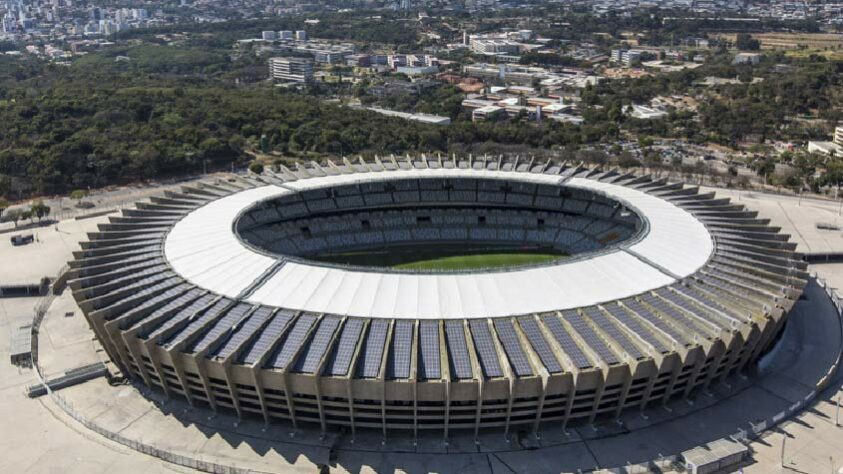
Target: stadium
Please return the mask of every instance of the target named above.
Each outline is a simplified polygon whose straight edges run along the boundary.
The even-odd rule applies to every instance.
[[[626,410],[641,410],[691,395],[751,367],[777,338],[809,275],[788,236],[739,205],[682,183],[568,163],[422,156],[301,165],[236,179],[189,185],[126,210],[90,236],[71,263],[70,289],[108,356],[124,375],[163,394],[211,410],[300,427],[382,430],[384,437],[401,432],[471,430],[534,430],[613,419]]]

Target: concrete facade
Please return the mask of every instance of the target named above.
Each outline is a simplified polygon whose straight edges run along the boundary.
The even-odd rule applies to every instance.
[[[334,427],[376,429],[386,438],[392,430],[437,432],[447,440],[451,431],[496,430],[508,434],[516,428],[537,431],[540,424],[557,423],[561,427],[619,418],[624,411],[662,405],[675,398],[687,397],[741,371],[758,358],[775,338],[804,285],[805,269],[785,235],[740,205],[676,184],[572,166],[532,163],[473,162],[468,160],[448,164],[455,167],[510,169],[514,179],[526,172],[554,174],[562,179],[575,176],[630,186],[671,202],[694,214],[714,236],[716,250],[701,271],[672,285],[631,298],[579,309],[572,313],[520,314],[515,317],[460,321],[458,326],[435,321],[441,371],[437,378],[422,378],[422,321],[411,321],[408,351],[401,347],[399,320],[389,320],[382,341],[370,343],[377,319],[364,319],[356,336],[348,336],[353,346],[345,375],[327,375],[326,368],[333,364],[342,339],[356,317],[289,311],[223,297],[188,282],[171,269],[160,247],[169,229],[187,214],[209,202],[257,185],[295,181],[326,172],[318,166],[192,186],[143,203],[105,224],[75,254],[69,286],[101,344],[124,374],[170,397],[186,400],[190,405],[252,418],[318,427],[323,433]],[[413,162],[328,164],[339,173],[354,173],[372,165],[387,168],[449,166],[440,160],[427,159]],[[471,377],[456,378],[451,347],[464,340]],[[410,358],[408,376],[389,376],[392,359],[403,352]],[[360,376],[360,368],[370,350],[380,350],[375,376]],[[500,362],[501,375],[488,375],[490,353]],[[288,362],[281,368],[267,368],[268,360],[281,356]],[[528,374],[517,374],[522,353]],[[579,362],[570,343],[578,348],[588,365]],[[553,370],[545,348],[562,370]],[[629,347],[642,352],[638,358],[628,354]],[[658,351],[653,340],[665,346]]]

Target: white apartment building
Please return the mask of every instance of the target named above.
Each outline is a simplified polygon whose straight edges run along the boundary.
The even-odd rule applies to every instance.
[[[313,65],[311,60],[306,58],[290,57],[275,57],[269,59],[270,76],[276,80],[305,83],[313,81]]]

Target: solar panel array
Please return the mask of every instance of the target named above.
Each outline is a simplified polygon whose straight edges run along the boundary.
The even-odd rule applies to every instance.
[[[389,321],[383,319],[371,320],[361,355],[363,362],[359,367],[359,374],[366,378],[375,378],[379,375],[381,363],[386,342],[386,338],[389,326]]]
[[[485,319],[473,319],[469,321],[469,326],[476,351],[483,371],[486,377],[492,378],[497,377],[502,377],[503,374],[489,327]]]
[[[265,307],[260,307],[249,315],[248,319],[235,329],[226,341],[219,345],[215,350],[208,354],[209,357],[218,357],[224,359],[234,354],[245,342],[249,340],[272,315],[272,309]]]
[[[282,310],[277,312],[272,320],[261,332],[259,336],[251,345],[248,350],[240,355],[239,362],[243,364],[250,365],[257,363],[260,359],[282,335],[295,313]]]
[[[192,287],[189,284],[185,283],[171,288],[146,300],[140,305],[122,314],[116,314],[110,318],[106,318],[106,320],[120,320],[120,328],[123,329],[135,323],[138,319],[143,317],[156,308],[179,296]]]
[[[722,316],[713,314],[698,304],[690,302],[695,299],[693,295],[683,292],[681,288],[677,288],[678,293],[667,289],[658,290],[657,294],[670,301],[689,313],[717,327],[725,329],[729,329],[729,324],[725,322],[727,320]]]
[[[440,356],[439,325],[439,321],[421,321],[419,325],[419,349],[420,355],[418,368],[419,378],[424,380],[441,378]]]
[[[138,280],[135,283],[121,287],[120,291],[125,296],[115,302],[100,303],[100,300],[94,300],[94,305],[96,309],[100,309],[126,301],[135,300],[142,296],[144,290],[152,290],[155,288],[163,288],[160,286],[153,286],[157,284],[172,286],[184,280],[174,277],[172,272],[165,272],[160,274],[155,275]]]
[[[222,298],[215,303],[198,317],[192,315],[189,323],[171,334],[165,339],[158,343],[168,348],[176,345],[184,341],[196,331],[200,329],[207,324],[219,317],[226,308],[231,305],[232,301],[224,298]]]
[[[499,339],[513,369],[518,376],[526,376],[533,375],[533,370],[526,355],[523,350],[514,327],[510,319],[494,319],[494,326]]]
[[[183,283],[182,278],[174,277],[149,287],[132,293],[128,296],[122,298],[109,305],[113,307],[123,303],[130,302],[134,303],[137,300],[141,300],[148,301],[148,299],[144,300],[144,299],[174,287],[184,289],[184,284],[178,285],[179,283]],[[121,324],[121,329],[127,329],[128,325]],[[113,319],[119,319],[120,314],[116,314]],[[112,319],[106,318],[107,321]]]
[[[649,344],[660,353],[665,353],[670,351],[659,339],[655,337],[651,331],[646,328],[627,311],[616,303],[610,303],[603,307],[619,322],[625,327]]]
[[[136,323],[134,327],[140,327],[138,333],[142,338],[157,337],[172,326],[177,322],[176,318],[185,319],[204,307],[212,301],[214,297],[208,294],[203,295],[201,290],[196,289],[190,291],[152,312],[140,321]],[[148,324],[147,328],[142,326]]]
[[[278,369],[285,369],[290,363],[304,343],[307,335],[309,331],[318,318],[315,314],[305,313],[298,318],[288,333],[282,344],[276,349],[275,354],[268,359],[264,367]]]
[[[637,300],[631,298],[623,301],[628,310],[632,311],[646,321],[677,343],[686,345],[691,341],[685,335],[669,324],[664,320],[656,315]],[[647,296],[654,298],[651,294]],[[664,313],[668,316],[671,314]],[[671,318],[675,320],[678,318]]]
[[[620,346],[620,348],[630,356],[636,359],[642,358],[645,356],[634,342],[622,331],[599,309],[595,307],[588,307],[583,312],[605,333]]]
[[[519,324],[524,332],[530,344],[539,357],[545,367],[549,373],[559,373],[563,372],[563,368],[555,356],[551,347],[544,337],[536,320],[529,316],[525,316],[518,319]]]
[[[565,328],[559,319],[554,315],[546,315],[542,317],[542,321],[560,345],[561,349],[570,359],[577,369],[591,368],[593,365],[585,354]]]
[[[707,289],[714,293],[727,295],[732,300],[738,302],[748,308],[753,308],[759,305],[759,295],[737,285],[728,285],[723,281],[721,277],[711,276],[700,273],[695,277],[708,285]],[[734,282],[741,280],[740,278],[732,277],[729,279]]]
[[[125,282],[130,284],[140,279],[144,279],[150,277],[163,278],[168,272],[168,267],[164,265],[157,265],[146,268],[142,268],[132,272],[127,273],[121,269],[116,275],[120,275],[116,278],[109,278],[106,283],[97,285],[85,292],[85,299],[95,298],[99,294],[105,289],[119,289],[123,287]],[[132,295],[137,297],[137,294]]]
[[[294,372],[306,373],[311,374],[316,372],[328,349],[334,333],[339,325],[341,318],[336,316],[325,316],[321,321],[312,338],[303,353],[297,360]]]
[[[588,324],[583,316],[574,311],[567,310],[562,313],[564,318],[586,343],[590,347],[595,351],[599,358],[611,365],[621,362],[617,357],[600,337]]]
[[[687,295],[692,295],[692,297],[704,303],[708,306],[719,310],[736,321],[743,320],[748,320],[747,316],[736,310],[732,307],[721,303],[724,298],[735,304],[742,305],[740,301],[733,297],[722,294],[722,292],[717,293],[717,299],[710,293],[698,287],[692,287],[690,288],[682,288],[686,291],[682,292]]]
[[[445,320],[445,332],[449,355],[451,375],[457,380],[471,379],[473,375],[466,341],[463,321],[459,320]]]
[[[346,376],[349,372],[350,366],[356,347],[364,326],[364,320],[357,318],[348,318],[343,327],[342,332],[332,354],[332,358],[326,366],[325,373],[332,376]]]
[[[231,330],[254,307],[244,303],[240,303],[229,309],[225,315],[217,321],[214,324],[210,329],[206,330],[202,336],[195,339],[192,343],[188,345],[187,352],[193,353],[204,350],[222,336],[225,332]]]
[[[414,322],[407,320],[400,320],[395,322],[393,330],[392,346],[389,360],[387,377],[395,379],[404,379],[409,378],[410,374],[411,357],[414,326]]]
[[[716,264],[707,268],[706,271],[720,278],[725,281],[736,279],[742,281],[744,285],[756,288],[762,287],[768,291],[772,297],[780,288],[780,284],[776,283],[769,279],[766,279],[758,275],[747,272],[731,265],[720,265]]]
[[[643,301],[671,319],[673,321],[695,334],[700,333],[703,337],[707,337],[696,320],[687,315],[684,311],[679,310],[668,304],[661,298],[659,298],[652,294],[648,293],[641,295],[642,302]],[[705,324],[704,329],[711,331],[712,327]]]

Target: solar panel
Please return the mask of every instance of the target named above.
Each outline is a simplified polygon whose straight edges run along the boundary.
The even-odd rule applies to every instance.
[[[400,320],[395,323],[393,330],[392,348],[388,364],[388,378],[409,378],[410,372],[412,343],[414,322],[407,320]]]
[[[113,270],[98,273],[95,275],[87,275],[88,271],[85,269],[81,269],[80,282],[85,287],[103,282],[111,281],[112,276],[131,275],[137,271],[147,269],[156,270],[160,272],[167,270],[168,266],[164,265],[161,257],[156,259],[146,260],[129,265],[122,265],[118,268]]]
[[[624,305],[630,310],[637,314],[665,334],[680,344],[687,344],[688,341],[686,337],[664,321],[655,315],[636,300],[633,299],[623,300]]]
[[[638,347],[630,340],[628,336],[619,329],[617,325],[612,322],[602,311],[595,307],[589,307],[584,310],[585,314],[606,334],[619,345],[622,350],[635,359],[639,359],[645,356]]]
[[[363,349],[362,355],[363,363],[359,370],[361,375],[366,378],[376,378],[379,374],[389,323],[387,320],[377,319],[370,323],[366,340]]]
[[[328,363],[325,373],[332,376],[345,376],[349,371],[352,358],[364,325],[364,320],[357,318],[348,318],[344,325],[338,342],[335,346],[331,359]]]
[[[709,307],[714,308],[725,314],[727,318],[736,321],[749,319],[744,314],[730,306],[723,304],[724,299],[725,300],[735,305],[742,306],[746,309],[749,307],[743,301],[737,298],[719,291],[709,288],[704,288],[699,286],[695,286],[690,288],[683,288],[685,290],[683,293],[703,302]]]
[[[146,300],[140,305],[119,316],[119,318],[105,318],[108,320],[119,319],[121,329],[124,329],[138,320],[138,318],[144,317],[156,308],[175,298],[191,288],[190,284],[185,283],[169,289]]]
[[[164,305],[145,315],[133,323],[128,329],[142,329],[143,325],[153,321],[157,318],[159,318],[168,313],[175,311],[191,302],[202,295],[202,290],[194,288],[182,294]],[[121,323],[121,329],[125,329],[126,325]],[[152,330],[152,327],[143,332],[147,333]]]
[[[156,276],[160,274],[166,276],[168,268],[164,265],[157,265],[135,271],[128,273],[120,273],[121,277],[108,279],[107,283],[102,283],[90,285],[85,293],[85,299],[95,298],[97,293],[103,293],[103,290],[110,292],[122,289],[127,283],[131,285],[139,279],[145,279],[151,276]]]
[[[656,293],[675,304],[690,314],[707,322],[719,328],[729,329],[729,325],[721,317],[717,317],[701,306],[695,305],[690,301],[694,299],[693,296],[682,292],[679,293],[668,290],[660,290]]]
[[[660,353],[664,353],[670,350],[648,330],[645,328],[624,309],[616,303],[603,306],[609,313],[613,317],[625,327],[649,344]]]
[[[681,311],[668,304],[664,300],[648,293],[641,296],[641,299],[646,303],[670,318],[678,324],[682,325],[690,331],[696,333],[702,333],[696,321],[691,318],[685,311]],[[707,325],[706,324],[705,329],[711,329],[711,326]],[[674,295],[677,299],[679,297]]]
[[[580,336],[591,349],[595,351],[598,356],[608,364],[615,364],[620,362],[616,355],[612,352],[602,339],[597,334],[587,323],[583,317],[577,312],[570,310],[563,311],[563,317]]]
[[[493,321],[496,332],[511,365],[518,376],[526,376],[533,375],[533,371],[528,359],[521,345],[512,323],[510,319],[495,319]]]
[[[548,372],[553,373],[559,373],[563,372],[563,368],[553,353],[552,349],[542,334],[537,322],[532,317],[526,316],[518,319],[519,324],[524,332],[530,344],[539,357]]]
[[[439,332],[439,321],[421,321],[419,328],[419,349],[420,353],[418,370],[420,379],[441,379]]]
[[[546,315],[541,318],[542,321],[560,345],[562,349],[576,367],[576,368],[581,369],[593,367],[591,362],[573,338],[564,327],[559,318],[553,315]]]
[[[334,333],[339,325],[341,318],[336,316],[325,316],[320,323],[313,337],[308,344],[302,356],[298,358],[295,368],[295,372],[306,373],[315,373],[319,365],[328,349]]]
[[[166,313],[179,306],[176,302],[170,303],[169,308],[165,307],[153,313],[148,320],[153,324],[160,323],[157,327],[150,326],[148,329],[142,329],[138,332],[141,337],[154,339],[165,335],[166,332],[176,327],[177,325],[186,321],[208,305],[212,303],[215,298],[213,294],[205,294],[188,305],[181,308],[173,314],[166,316]],[[162,317],[162,321],[155,320]]]
[[[727,285],[723,282],[722,277],[710,276],[699,273],[695,277],[713,288],[705,288],[712,292],[726,294],[733,300],[742,304],[748,308],[756,307],[760,304],[755,294],[737,284],[744,284],[740,281],[740,278],[732,277],[728,279],[736,284]]]
[[[119,292],[126,295],[119,299],[103,304],[95,303],[95,309],[98,310],[107,307],[115,307],[125,303],[138,301],[145,297],[159,292],[176,285],[185,281],[178,277],[172,277],[172,273],[168,272],[163,274],[141,280],[138,284],[123,287]],[[163,281],[159,281],[165,278]]]
[[[209,357],[216,357],[224,359],[230,356],[252,337],[269,318],[272,314],[272,309],[265,307],[259,307],[241,324],[232,332],[228,339],[218,346],[215,350],[208,354]]]
[[[158,345],[164,345],[168,348],[176,345],[190,337],[193,333],[199,330],[205,325],[219,317],[223,312],[233,301],[223,298],[218,301],[200,315],[198,317],[192,316],[188,324],[171,334],[164,340],[160,341]]]
[[[463,321],[459,320],[447,320],[445,323],[445,332],[449,355],[451,374],[457,379],[468,379],[472,378],[472,370],[466,342]]]
[[[255,364],[270,347],[278,340],[293,317],[294,313],[282,310],[277,313],[269,324],[261,331],[260,335],[244,353],[239,357],[239,363],[249,365]]]
[[[317,316],[313,314],[302,314],[296,321],[293,326],[287,334],[284,341],[275,351],[274,355],[269,358],[264,366],[265,368],[283,369],[287,367],[296,355],[303,344],[309,331],[317,319]]]
[[[202,336],[195,339],[192,343],[188,345],[186,352],[193,353],[205,350],[210,344],[214,343],[217,339],[243,319],[243,318],[253,307],[250,305],[241,303],[229,309],[225,315],[213,324],[211,328],[206,330]]]
[[[486,377],[502,377],[503,373],[498,359],[497,354],[486,319],[473,319],[469,321],[469,326],[476,351],[480,360],[481,366]]]

